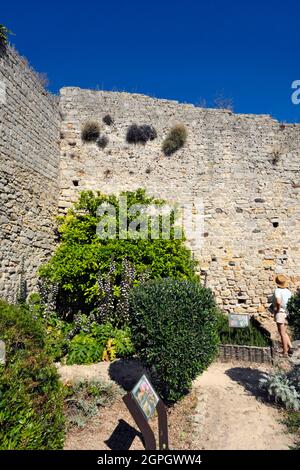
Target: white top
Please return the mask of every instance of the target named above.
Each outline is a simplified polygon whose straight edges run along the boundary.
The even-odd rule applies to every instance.
[[[285,312],[288,301],[291,297],[292,295],[291,291],[287,288],[281,289],[283,288],[276,288],[274,294],[275,298],[281,302],[281,305],[280,310],[284,310]]]

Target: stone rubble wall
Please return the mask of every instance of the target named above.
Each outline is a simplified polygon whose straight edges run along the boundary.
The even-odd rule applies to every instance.
[[[73,87],[62,88],[59,99],[45,92],[36,75],[13,49],[0,50],[0,90],[6,86],[5,103],[0,103],[0,243],[0,296],[14,301],[18,292],[22,270],[30,292],[36,286],[36,272],[41,263],[47,260],[55,247],[55,217],[58,211],[64,213],[77,199],[80,190],[89,189],[112,193],[144,187],[150,194],[197,210],[201,200],[204,206],[204,230],[186,240],[199,264],[199,269],[203,282],[213,289],[221,306],[228,312],[259,314],[264,315],[272,294],[274,274],[283,272],[290,276],[293,290],[299,287],[300,276],[299,227],[300,221],[299,190],[300,125],[282,124],[266,115],[239,115],[226,110],[202,109],[192,105],[135,94],[86,90]],[[171,126],[182,122],[188,129],[188,139],[184,148],[167,158],[161,151],[161,144]],[[143,145],[129,145],[125,138],[128,126],[134,122],[138,124],[151,124],[157,129],[158,138]],[[101,133],[110,138],[106,149],[100,149],[95,143],[87,144],[81,141],[81,126],[88,120],[97,120],[101,126]],[[101,120],[107,112],[113,117],[115,123],[109,127]],[[192,222],[185,220],[187,231]]]
[[[59,210],[63,213],[76,201],[79,191],[90,189],[108,193],[113,193],[145,187],[150,194],[183,204],[194,204],[203,199],[204,209],[204,234],[187,241],[199,263],[199,269],[203,280],[215,293],[219,303],[226,311],[265,315],[274,286],[274,273],[284,272],[291,277],[292,290],[299,286],[300,276],[299,239],[300,235],[299,174],[300,148],[300,125],[282,124],[267,115],[239,115],[226,110],[202,109],[191,105],[134,94],[86,90],[73,87],[62,88],[60,97],[61,129],[60,191]],[[161,144],[171,126],[176,123],[182,123],[188,128],[188,139],[185,147],[169,157],[164,156],[161,150]],[[129,145],[125,139],[127,127],[134,122],[138,124],[151,124],[157,129],[158,138],[143,145]],[[106,149],[100,149],[95,143],[84,144],[81,139],[81,126],[88,120],[98,121],[102,132],[110,139]],[[101,120],[107,112],[113,117],[114,123],[111,127],[104,124]]]
[[[0,49],[0,84],[6,86],[5,101],[0,103],[0,251],[0,296],[10,301],[15,301],[19,291],[21,278],[27,284],[28,292],[35,288],[37,268],[50,256],[55,244],[54,234],[55,220],[58,204],[59,180],[59,129],[60,121],[57,97],[52,96],[45,91],[38,78],[28,65],[26,60],[18,55],[11,47],[6,50]]]

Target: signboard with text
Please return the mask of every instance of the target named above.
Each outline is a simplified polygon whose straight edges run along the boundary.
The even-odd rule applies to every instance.
[[[143,436],[146,450],[156,450],[156,441],[154,433],[150,425],[149,421],[154,415],[156,410],[157,412],[159,435],[159,449],[164,450],[169,449],[168,436],[168,423],[167,410],[162,400],[156,392],[147,376],[143,374],[131,391],[126,394],[123,398],[124,402],[141,432]]]
[[[0,340],[0,365],[5,365],[6,361],[5,345],[4,341]]]
[[[148,421],[152,417],[155,411],[159,398],[146,376],[143,375],[133,389],[132,394],[139,406]]]
[[[249,326],[249,315],[247,314],[229,314],[229,327],[234,328],[245,328]]]

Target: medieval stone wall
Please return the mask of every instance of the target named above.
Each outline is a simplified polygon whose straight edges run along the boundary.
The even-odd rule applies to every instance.
[[[193,208],[202,200],[204,207],[204,230],[187,241],[199,263],[199,268],[203,281],[215,291],[218,301],[226,311],[235,312],[263,313],[268,304],[275,273],[284,272],[291,277],[293,289],[299,286],[300,278],[299,226],[300,222],[299,190],[300,125],[281,124],[267,115],[239,115],[226,110],[203,109],[174,101],[160,100],[137,94],[62,88],[59,100],[45,92],[36,75],[14,50],[0,51],[0,195],[0,243],[0,296],[15,301],[23,271],[29,291],[36,285],[36,270],[50,255],[55,245],[54,232],[56,211],[65,212],[77,199],[79,191],[89,189],[112,193],[144,187],[150,194]],[[161,152],[161,144],[171,126],[182,122],[188,130],[188,138],[185,146],[168,158]],[[131,145],[126,142],[126,130],[131,123],[154,125],[158,137],[144,145]],[[103,150],[95,144],[82,142],[81,131],[83,125],[88,119],[99,122],[102,134],[109,138],[109,144]],[[115,122],[110,127],[101,121],[108,112]]]
[[[13,302],[17,297],[21,280],[27,284],[28,291],[32,290],[36,282],[36,272],[40,264],[48,258],[54,247],[54,238],[55,216],[58,204],[59,178],[59,119],[58,99],[48,94],[44,89],[37,76],[28,65],[26,60],[10,48],[0,50],[0,89],[1,93],[0,108],[0,270],[0,296]]]
[[[293,289],[300,284],[299,253],[300,218],[299,193],[300,125],[283,125],[266,115],[239,115],[226,110],[203,109],[174,101],[160,100],[137,94],[84,90],[77,88],[62,88],[60,101],[61,122],[61,159],[60,163],[61,189],[59,204],[60,211],[64,212],[77,198],[79,190],[90,189],[108,193],[145,187],[150,194],[183,204],[192,204],[202,198],[204,206],[204,234],[188,241],[199,263],[201,275],[206,284],[214,290],[219,302],[227,311],[236,312],[262,313],[268,305],[268,298],[273,290],[274,273],[284,272],[291,277]],[[168,158],[162,153],[161,146],[163,139],[172,125],[181,122],[188,128],[188,138],[185,147]],[[158,138],[143,145],[129,145],[125,139],[127,128],[132,123],[153,125],[157,129]],[[94,143],[83,143],[81,139],[81,126],[88,120],[99,121],[102,133],[110,139],[106,148],[101,149]],[[114,118],[114,125],[108,126],[102,122],[103,116],[108,113]]]

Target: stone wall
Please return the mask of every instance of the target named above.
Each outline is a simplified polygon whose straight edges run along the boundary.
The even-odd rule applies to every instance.
[[[16,300],[22,276],[30,292],[36,283],[36,272],[39,265],[48,258],[54,247],[54,221],[58,203],[59,173],[59,121],[58,100],[45,91],[36,74],[28,67],[26,59],[20,57],[14,50],[9,48],[5,51],[0,49],[0,81],[2,93],[0,108],[0,191],[1,198],[0,211],[0,267],[0,296],[12,301]]]
[[[154,99],[143,95],[85,90],[77,88],[62,88],[60,101],[61,122],[61,190],[59,208],[63,213],[77,198],[78,192],[85,189],[100,190],[107,193],[146,187],[150,194],[184,203],[191,203],[202,197],[204,204],[204,235],[189,241],[195,256],[199,260],[202,279],[215,291],[219,302],[227,311],[236,312],[263,313],[268,305],[268,296],[272,293],[274,274],[282,271],[291,276],[293,289],[299,285],[299,238],[300,218],[299,193],[300,125],[283,125],[266,115],[238,115],[226,110],[203,109],[173,101]],[[186,146],[170,157],[164,156],[161,151],[161,144],[170,127],[177,122],[183,122],[189,131]],[[125,139],[127,127],[132,123],[155,125],[158,137],[144,146],[127,144]],[[81,126],[88,120],[97,120],[102,128],[102,132],[109,137],[109,143],[105,149],[100,149],[95,143],[88,144],[81,142]],[[111,127],[104,124],[101,119],[108,112],[115,120]]]

